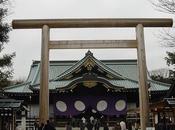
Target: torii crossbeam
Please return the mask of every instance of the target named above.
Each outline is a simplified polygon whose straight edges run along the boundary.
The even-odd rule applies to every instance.
[[[144,38],[144,27],[172,27],[173,21],[172,19],[159,18],[159,19],[152,19],[146,18],[148,19],[49,19],[13,20],[12,25],[14,29],[42,29],[42,40],[41,57],[41,61],[40,96],[40,102],[39,117],[40,123],[45,123],[49,118],[49,101],[48,76],[49,70],[48,72],[49,64],[49,49],[86,49],[111,48],[136,48],[137,50],[138,63],[139,85],[139,92],[140,114],[141,130],[146,130],[147,122],[148,122],[149,108],[148,94],[147,73],[146,64]],[[88,41],[84,40],[72,41],[50,41],[50,28],[113,28],[116,27],[123,27],[125,28],[132,27],[136,28],[136,40],[92,40]]]

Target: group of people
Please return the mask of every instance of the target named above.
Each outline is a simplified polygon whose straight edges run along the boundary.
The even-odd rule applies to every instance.
[[[83,118],[82,117],[82,121],[81,119],[78,124],[79,124],[79,126],[80,130],[85,130],[86,127],[87,129],[88,130],[99,130],[101,126],[102,128],[103,126],[103,130],[109,130],[109,124],[106,122],[100,122],[100,120],[98,119],[93,119],[91,118],[87,120]],[[118,126],[117,129],[114,125],[114,130],[122,130],[127,130],[126,125],[127,124],[123,121],[122,120],[119,124],[120,128],[118,129]],[[72,130],[72,126],[71,122],[68,122],[66,125],[66,130]]]
[[[88,130],[99,130],[100,126],[100,124],[99,120],[90,120],[86,121],[84,120],[80,120],[79,124],[78,122],[80,130],[85,130],[86,127],[87,129]],[[72,130],[72,126],[71,122],[68,122],[66,126],[66,130]]]
[[[175,130],[175,123],[170,122],[170,121],[161,120],[157,123],[159,124],[156,124],[155,129],[156,130]]]
[[[46,124],[42,123],[39,125],[36,121],[34,124],[35,130],[56,130],[56,129],[53,123],[48,120],[47,119],[47,123]]]
[[[102,122],[98,119],[94,119],[90,118],[91,119],[87,120],[83,118],[79,121],[79,124],[78,122],[80,130],[85,130],[85,127],[88,130],[99,130],[101,126],[102,128],[103,126],[103,130],[109,130],[109,124],[106,122]],[[53,122],[48,120],[47,119],[47,123],[45,124],[43,123],[39,124],[36,119],[34,123],[34,127],[35,129],[33,130],[56,130],[56,129]],[[118,125],[121,127],[119,128],[114,126],[113,128],[115,128],[112,130],[127,130],[126,127],[126,123],[123,121],[121,121]],[[66,130],[72,130],[72,123],[70,120],[66,125]],[[22,129],[19,129],[18,125],[16,128],[16,130],[20,130]]]

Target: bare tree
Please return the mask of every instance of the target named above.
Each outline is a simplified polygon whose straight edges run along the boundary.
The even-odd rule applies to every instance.
[[[175,0],[151,0],[151,3],[155,6],[158,11],[163,12],[170,13],[171,14],[175,14]]]
[[[26,78],[25,77],[21,77],[17,79],[11,81],[11,85],[15,85],[24,83],[26,80]]]
[[[175,0],[150,0],[152,4],[155,8],[157,10],[161,12],[169,13],[170,14],[175,15]],[[164,45],[166,47],[171,47],[175,48],[175,29],[173,28],[169,30],[165,30],[165,29],[160,32],[160,37],[162,45]],[[173,68],[172,71],[173,72],[171,78],[171,80],[175,81],[175,51],[171,52],[167,52],[167,56],[165,58],[166,61],[168,66],[171,66]]]
[[[175,47],[175,29],[173,28],[171,29],[165,29],[161,30],[159,34],[158,35],[159,39],[160,37],[160,42],[162,46],[167,47]]]
[[[170,14],[175,15],[175,0],[150,0],[150,1],[154,7],[154,8],[160,12],[162,12]],[[160,33],[160,37],[162,45],[168,47],[175,47],[175,31],[174,27],[170,29],[163,29]]]

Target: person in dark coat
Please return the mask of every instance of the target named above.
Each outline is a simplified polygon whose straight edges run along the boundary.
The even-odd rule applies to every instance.
[[[157,130],[166,130],[166,128],[163,122],[163,120],[161,120],[157,125]]]
[[[70,122],[68,122],[66,126],[66,130],[72,130],[72,126]]]
[[[89,119],[87,122],[86,128],[87,127],[88,130],[92,130],[93,129],[93,125],[90,121]]]
[[[36,119],[35,120],[34,125],[35,129],[33,130],[38,130],[39,126],[39,125]]]
[[[55,128],[54,119],[52,118],[51,117],[50,124],[55,130]]]
[[[105,122],[103,130],[109,130],[108,124],[106,123]]]
[[[79,124],[80,130],[85,130],[85,126],[86,126],[84,122],[81,120],[80,120]]]
[[[95,124],[95,130],[99,130],[100,126],[100,120],[98,118]]]
[[[44,126],[44,130],[57,130],[50,124],[49,120],[47,120],[47,124]]]
[[[38,130],[43,130],[44,128],[44,123],[41,123],[41,124]]]

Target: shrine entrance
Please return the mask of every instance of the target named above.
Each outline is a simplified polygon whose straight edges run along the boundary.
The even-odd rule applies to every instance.
[[[86,71],[87,68],[84,68],[85,64],[84,66],[79,65],[76,75],[75,73],[73,79],[78,79],[76,78],[77,74],[78,76],[82,73],[83,77],[81,78],[79,77],[78,80],[73,80],[73,81],[70,86],[71,87],[65,87],[65,89],[58,90],[60,94],[55,94],[58,96],[55,96],[54,111],[55,119],[59,127],[59,123],[61,124],[60,127],[65,126],[67,122],[71,121],[73,126],[78,127],[82,120],[83,121],[87,123],[87,122],[92,121],[99,122],[101,127],[106,123],[107,123],[111,126],[115,126],[113,125],[116,124],[116,120],[120,120],[118,119],[122,117],[126,122],[127,108],[127,99],[126,95],[125,90],[123,87],[117,86],[114,85],[109,83],[108,79],[104,79],[105,75],[103,75],[103,80],[102,77],[100,79],[99,73],[103,73],[101,68],[96,69],[91,68],[91,71]],[[89,60],[91,58],[86,58],[90,55],[90,51],[88,51],[84,59],[88,59]],[[63,77],[67,78],[65,77],[70,77],[70,75],[73,75],[73,71],[72,73],[65,72],[69,74]],[[106,72],[106,75],[110,77],[110,74]],[[98,66],[94,65],[95,68]]]
[[[49,78],[48,80],[49,73],[48,75],[49,61],[49,50],[52,49],[97,49],[101,48],[105,49],[110,48],[133,48],[137,49],[138,62],[139,86],[139,92],[140,114],[140,118],[141,130],[146,130],[148,119],[149,108],[148,95],[148,88],[146,62],[145,54],[144,31],[144,27],[172,27],[173,19],[150,19],[145,19],[57,19],[23,20],[13,20],[12,25],[14,29],[31,29],[33,28],[42,29],[42,37],[41,60],[41,68],[40,91],[40,106],[39,117],[40,123],[45,123],[49,118],[49,93],[48,84]],[[60,41],[50,41],[50,28],[115,28],[120,27],[128,28],[132,27],[136,29],[136,39],[126,40],[82,40]]]

